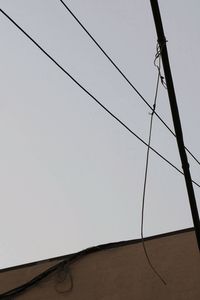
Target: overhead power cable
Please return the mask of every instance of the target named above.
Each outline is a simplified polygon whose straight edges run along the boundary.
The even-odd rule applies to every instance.
[[[1,9],[0,8],[0,12],[13,24],[34,44],[62,71],[77,85],[87,94],[100,106],[111,116],[128,131],[144,144],[144,145],[148,147],[148,144],[137,134],[132,130],[122,121],[115,115],[105,106],[94,96],[85,88],[67,71],[45,50],[26,32],[5,12]],[[183,172],[166,158],[156,150],[152,147],[150,146],[149,148],[178,172],[183,175]],[[200,187],[200,184],[194,181],[192,181],[193,183],[199,187]]]
[[[115,68],[121,75],[131,87],[138,95],[143,101],[152,111],[153,113],[154,109],[153,108],[148,102],[136,88],[133,84],[122,71],[107,53],[92,35],[81,22],[78,18],[71,10],[63,0],[59,0],[66,9],[77,22],[96,45],[106,57]],[[163,124],[171,133],[175,138],[176,136],[176,135],[173,131],[167,124],[160,116],[157,112],[154,112],[157,117]],[[186,151],[190,154],[193,159],[200,165],[200,162],[192,152],[185,146]]]

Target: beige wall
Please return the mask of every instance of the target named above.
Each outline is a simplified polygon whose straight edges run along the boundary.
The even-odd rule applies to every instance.
[[[195,236],[193,231],[185,231],[162,237],[156,237],[146,241],[146,246],[152,262],[157,269],[167,282],[166,286],[160,281],[150,268],[144,254],[141,242],[130,242],[123,246],[115,245],[109,249],[101,250],[82,257],[71,263],[69,269],[73,283],[73,287],[71,291],[61,293],[65,290],[69,290],[71,285],[70,276],[66,272],[54,273],[38,284],[17,297],[7,299],[49,300],[54,299],[85,300],[131,300],[135,299],[148,300],[152,299],[165,300],[173,299],[188,300],[196,300],[200,299],[200,256],[196,245]],[[59,259],[41,262],[0,272],[0,294],[6,291],[24,283],[48,268],[58,263]]]

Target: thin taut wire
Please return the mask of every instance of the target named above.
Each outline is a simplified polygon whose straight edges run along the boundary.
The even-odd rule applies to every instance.
[[[63,67],[45,50],[21,27],[5,12],[1,9],[0,8],[0,12],[19,30],[38,48],[63,72],[78,86],[89,96],[104,110],[113,118],[123,127],[130,133],[143,143],[146,147],[147,146],[149,145],[137,134],[132,130],[122,121],[104,105],[93,95],[81,84]],[[163,160],[166,162],[178,172],[183,175],[184,175],[183,171],[182,171],[172,163],[155,149],[154,148],[150,146],[149,148]],[[192,181],[193,183],[200,188],[200,184],[193,180]]]
[[[107,53],[97,41],[76,16],[67,5],[63,0],[59,0],[66,9],[81,27],[90,38],[96,45],[100,50],[106,57],[115,68],[121,75],[131,87],[138,95],[143,101],[151,110],[152,112],[155,110],[154,109],[142,95],[136,88],[133,84],[122,71]],[[176,135],[173,131],[167,124],[160,116],[157,112],[154,112],[154,113],[156,116],[170,132],[175,138],[176,136]],[[200,165],[200,162],[190,150],[185,146],[184,146],[186,151],[190,154],[193,159]],[[163,81],[162,83],[165,88],[167,88],[166,83]]]

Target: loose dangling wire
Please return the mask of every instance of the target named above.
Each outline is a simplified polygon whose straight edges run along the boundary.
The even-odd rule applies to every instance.
[[[141,238],[144,251],[146,257],[149,265],[153,271],[162,282],[166,286],[166,282],[156,269],[152,263],[148,254],[145,243],[144,236],[144,219],[145,199],[146,191],[147,179],[149,162],[149,158],[151,141],[152,134],[153,120],[157,102],[158,91],[159,83],[160,79],[164,87],[165,87],[162,80],[163,76],[161,76],[160,66],[161,64],[161,53],[162,49],[157,43],[156,51],[157,49],[154,61],[154,65],[156,66],[158,70],[158,74],[157,78],[156,87],[155,93],[153,106],[153,110],[150,114],[150,121],[149,134],[147,151],[146,156],[145,172],[144,177],[143,193],[142,198],[142,205],[141,226]],[[158,65],[156,62],[158,59]]]

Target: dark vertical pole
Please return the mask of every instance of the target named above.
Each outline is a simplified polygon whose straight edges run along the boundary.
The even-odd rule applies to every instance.
[[[159,8],[157,0],[150,0],[157,34],[158,40],[161,50],[162,61],[164,70],[168,93],[170,104],[173,121],[174,126],[177,140],[178,147],[185,179],[188,194],[194,226],[198,245],[200,251],[200,223],[198,211],[190,173],[189,165],[186,153],[184,146],[183,135],[181,125],[178,108],[176,98],[170,66],[169,62],[167,49],[166,42]]]

